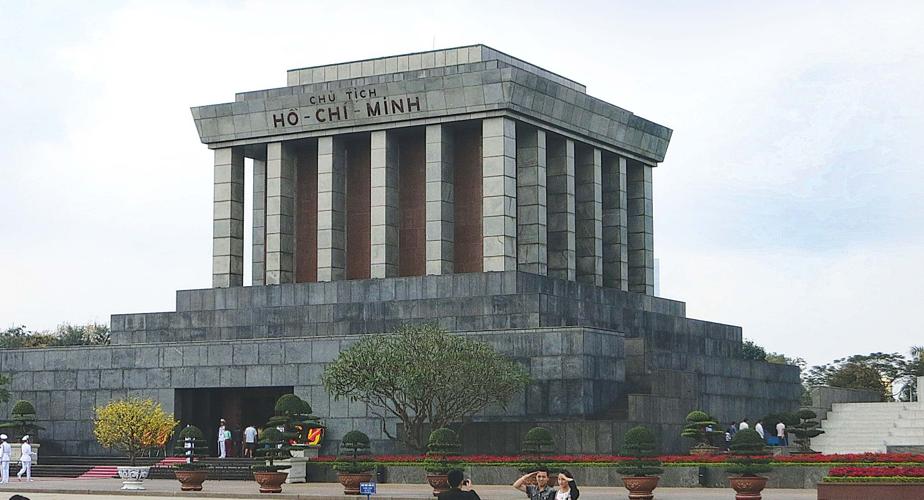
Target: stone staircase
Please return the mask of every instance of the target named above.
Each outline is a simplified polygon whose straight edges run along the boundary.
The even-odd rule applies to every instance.
[[[887,452],[889,447],[924,446],[924,402],[902,403],[878,402],[876,403],[836,403],[822,422],[822,428],[826,433],[812,440],[812,448],[825,454],[842,453]]]

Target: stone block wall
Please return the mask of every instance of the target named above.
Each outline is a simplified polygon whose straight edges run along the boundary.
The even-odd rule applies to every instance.
[[[381,431],[380,422],[364,404],[331,398],[320,382],[324,366],[360,337],[353,336],[236,341],[169,343],[124,346],[60,348],[0,351],[0,371],[12,373],[12,400],[25,399],[34,402],[41,425],[48,429],[39,433],[46,454],[96,455],[109,453],[98,446],[92,435],[93,409],[115,399],[134,396],[158,400],[168,412],[174,410],[176,388],[293,386],[295,393],[309,401],[328,426],[328,441],[321,453],[335,453],[337,441],[344,433],[354,429],[365,431],[375,442],[376,452],[395,452],[397,447]],[[528,420],[549,414],[561,418],[581,418],[592,414],[621,395],[624,378],[622,336],[616,333],[582,328],[530,330],[504,330],[471,334],[522,364],[529,372],[533,383],[504,406],[497,405],[482,412],[475,420]],[[0,406],[0,414],[8,414],[10,403]],[[394,434],[396,420],[387,423]]]

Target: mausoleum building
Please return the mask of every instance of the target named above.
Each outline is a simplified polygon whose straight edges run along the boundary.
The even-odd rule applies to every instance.
[[[562,435],[563,453],[607,453],[618,450],[624,429],[641,422],[655,427],[668,450],[680,450],[679,429],[688,410],[702,409],[725,421],[796,409],[800,393],[798,368],[741,359],[741,328],[686,317],[684,303],[654,296],[652,174],[665,157],[672,130],[589,95],[584,85],[483,45],[471,46],[290,70],[285,87],[238,93],[232,102],[191,108],[200,139],[214,154],[212,289],[177,291],[176,311],[112,315],[112,347],[0,351],[0,369],[13,372],[13,398],[31,399],[47,422],[46,442],[66,453],[100,453],[91,435],[93,407],[130,394],[156,398],[179,419],[211,429],[220,416],[239,429],[263,419],[267,402],[289,391],[307,399],[329,426],[327,453],[345,432],[358,428],[373,437],[376,452],[395,451],[369,407],[329,397],[319,380],[323,367],[360,336],[386,333],[407,322],[435,322],[453,332],[482,339],[528,368],[533,382],[505,407],[489,408],[464,426],[467,451],[517,452],[522,434],[533,425],[546,425]],[[252,231],[252,260],[244,262],[244,231]],[[252,283],[244,284],[245,265],[252,269]],[[251,159],[253,175],[245,177],[245,159]],[[245,189],[252,192],[252,206],[245,206]],[[245,227],[245,211],[253,215],[251,227]]]

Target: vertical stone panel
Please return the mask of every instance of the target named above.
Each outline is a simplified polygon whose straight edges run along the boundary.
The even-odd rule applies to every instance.
[[[482,215],[483,198],[482,171],[482,143],[481,128],[467,128],[461,127],[455,130],[453,142],[453,179],[454,223],[453,252],[455,273],[482,272],[483,268]]]
[[[317,266],[317,281],[329,281],[345,279],[346,266],[345,254],[346,238],[345,232],[346,212],[346,181],[344,157],[345,153],[341,140],[328,136],[318,138],[318,228],[317,245],[318,249]]]
[[[370,138],[371,157],[370,164],[371,235],[370,258],[370,277],[375,278],[393,277],[398,275],[399,254],[398,211],[398,144],[394,131],[371,131]]]
[[[426,273],[432,275],[451,274],[454,270],[454,203],[453,132],[447,125],[427,125],[425,134],[426,164]]]
[[[318,230],[318,163],[317,142],[313,140],[301,145],[298,151],[296,174],[296,211],[295,222],[296,226],[295,265],[295,282],[317,282]]]
[[[234,287],[243,285],[244,190],[244,160],[243,151],[238,148],[221,148],[214,151],[213,240],[213,287]]]
[[[371,184],[370,170],[371,150],[371,140],[367,137],[353,139],[346,141],[346,232],[346,279],[361,279],[370,277],[371,265]]]
[[[290,283],[294,281],[294,252],[295,248],[294,233],[295,198],[295,169],[296,157],[293,145],[280,142],[267,143],[266,219],[266,262],[265,285],[273,284]]]
[[[577,281],[593,284],[599,286],[603,284],[602,225],[602,153],[599,149],[584,145],[576,146],[575,175],[576,230],[576,277]]]
[[[603,160],[603,256],[604,286],[628,291],[628,239],[627,216],[626,175],[626,159],[612,155],[604,155]]]
[[[654,263],[653,236],[652,167],[633,160],[627,160],[628,236],[628,290],[649,295],[654,294]]]
[[[253,172],[252,235],[252,286],[265,285],[265,242],[266,234],[265,230],[266,206],[266,157],[253,159]]]
[[[483,196],[482,219],[483,255],[483,271],[511,271],[517,269],[516,224],[517,203],[516,156],[516,123],[507,117],[486,118],[482,122],[482,174]]]
[[[425,130],[421,128],[413,128],[399,138],[399,218],[399,276],[420,276],[426,274],[426,173]]]
[[[575,170],[574,141],[557,136],[549,136],[548,143],[547,186],[548,220],[548,272],[551,277],[572,281],[576,280],[575,219]]]
[[[548,267],[548,256],[547,237],[546,134],[543,130],[518,123],[516,131],[516,142],[517,188],[516,192],[517,208],[517,270],[546,276]]]

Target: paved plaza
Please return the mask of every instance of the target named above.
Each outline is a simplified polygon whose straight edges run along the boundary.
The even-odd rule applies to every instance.
[[[145,480],[146,493],[120,491],[121,481],[117,479],[95,479],[89,480],[42,478],[32,483],[13,482],[0,488],[0,500],[8,498],[6,494],[21,493],[33,500],[111,498],[115,495],[126,495],[134,498],[151,500],[164,498],[193,497],[238,499],[259,497],[291,499],[343,499],[342,486],[334,483],[285,484],[282,494],[259,495],[257,483],[249,481],[206,481],[202,493],[180,492],[178,482],[174,480]],[[734,499],[734,493],[732,489],[704,488],[660,488],[655,491],[657,499],[683,500],[716,499]],[[404,500],[432,498],[430,488],[422,484],[379,484],[377,500]],[[507,485],[476,485],[475,489],[484,500],[522,499],[526,496]],[[627,498],[626,489],[613,487],[581,487],[581,500],[609,500]],[[769,489],[762,492],[765,500],[807,500],[816,498],[816,490]]]

